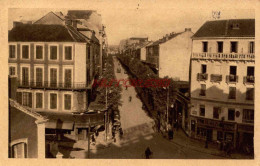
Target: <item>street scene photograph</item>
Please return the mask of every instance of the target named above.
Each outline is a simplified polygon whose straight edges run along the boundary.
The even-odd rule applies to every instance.
[[[142,9],[141,1],[133,10],[86,9],[30,8],[8,8],[8,56],[8,98],[8,123],[8,149],[8,158],[101,159],[223,159],[227,160],[240,159],[248,159],[253,160],[255,156],[254,140],[255,98],[255,10],[245,9],[221,10],[202,9],[186,10],[180,9],[154,10]]]

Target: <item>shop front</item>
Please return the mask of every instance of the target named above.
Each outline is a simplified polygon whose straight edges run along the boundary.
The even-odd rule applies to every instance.
[[[242,151],[249,154],[254,152],[254,128],[253,124],[238,124],[237,137],[237,148]]]

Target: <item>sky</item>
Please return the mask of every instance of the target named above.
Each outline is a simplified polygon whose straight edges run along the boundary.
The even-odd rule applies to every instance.
[[[210,20],[214,20],[212,12],[216,11],[220,11],[220,19],[255,18],[255,14],[254,10],[246,9],[242,9],[236,10],[232,9],[224,10],[212,10],[212,8],[203,8],[203,11],[201,8],[182,10],[185,8],[152,8],[154,9],[137,6],[136,8],[119,9],[113,10],[106,8],[93,8],[90,10],[97,10],[98,13],[101,14],[103,23],[106,27],[106,31],[109,45],[119,45],[120,40],[132,37],[147,37],[151,40],[155,41],[167,34],[173,32],[182,32],[186,28],[191,28],[194,34],[206,21]],[[20,9],[11,8],[8,12],[8,30],[12,29],[12,22],[16,20],[22,19],[27,20],[37,20],[46,14],[51,11],[56,12],[61,11],[65,15],[69,9],[54,9],[50,8],[46,9],[32,8],[18,8]]]

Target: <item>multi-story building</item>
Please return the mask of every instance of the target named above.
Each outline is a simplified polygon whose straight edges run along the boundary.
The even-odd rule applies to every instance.
[[[255,61],[255,19],[234,19],[232,20],[226,20],[208,21],[196,32],[192,38],[191,73],[191,90],[190,131],[190,135],[195,138],[212,141],[232,141],[235,147],[241,147],[241,145],[249,145],[253,146],[254,128],[254,91],[255,75],[254,71]]]
[[[132,55],[132,52],[138,44],[140,44],[144,43],[148,41],[148,37],[130,37],[132,38],[125,39],[120,41],[119,46],[119,51],[120,53],[124,53]]]
[[[157,41],[156,41],[152,44],[147,46],[146,49],[146,61],[145,61],[151,68],[155,69],[156,73],[162,78],[166,76],[170,77],[177,81],[189,81],[189,63],[190,59],[191,45],[192,41],[191,38],[193,34],[190,28],[186,28],[184,32],[176,33],[172,33]]]
[[[86,112],[91,98],[92,84],[96,75],[96,60],[94,55],[99,53],[98,43],[80,33],[74,26],[68,23],[63,25],[53,24],[25,24],[14,27],[9,33],[9,75],[17,77],[18,81],[18,85],[16,98],[18,103],[27,108],[43,115],[51,119],[46,126],[46,134],[55,133],[54,131],[58,129],[75,136],[79,139],[86,139],[86,133],[90,121],[93,125],[104,124],[103,115],[99,114],[95,114],[91,117],[82,118],[78,121],[72,113],[77,112]]]

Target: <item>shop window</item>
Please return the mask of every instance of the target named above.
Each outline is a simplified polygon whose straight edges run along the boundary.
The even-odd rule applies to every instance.
[[[219,107],[213,107],[213,118],[215,119],[219,119],[219,115],[221,108]]]
[[[228,120],[233,120],[231,121],[235,120],[235,110],[233,109],[228,109]]]
[[[205,105],[200,105],[200,116],[205,116]]]
[[[242,119],[244,123],[253,123],[254,121],[254,110],[252,109],[244,109],[243,112],[243,118]]]
[[[217,140],[221,141],[222,139],[223,141],[223,132],[221,131],[217,131]]]

